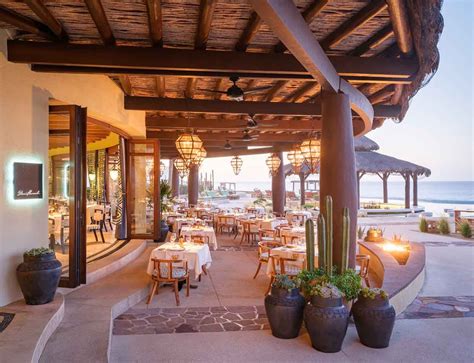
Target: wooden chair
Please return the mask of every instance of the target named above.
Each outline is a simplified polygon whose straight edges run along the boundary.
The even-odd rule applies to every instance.
[[[236,229],[237,229],[236,218],[232,216],[225,216],[219,215],[218,218],[217,227],[217,231],[221,233],[221,234],[224,233],[224,229],[230,236],[231,233],[235,233]]]
[[[172,283],[174,288],[175,297],[177,306],[181,305],[180,304],[178,285],[178,281],[186,281],[186,296],[189,296],[189,287],[190,289],[189,277],[188,264],[186,260],[176,260],[156,259],[152,259],[154,266],[155,273],[152,277],[153,284],[151,288],[149,296],[147,300],[147,304],[150,304],[154,295],[158,293],[159,285],[161,283]],[[183,266],[173,266],[180,263]]]
[[[98,230],[99,230],[101,237],[103,243],[105,243],[104,235],[103,235],[104,219],[104,211],[101,209],[96,209],[95,208],[94,213],[92,216],[93,224],[95,224],[99,226]]]
[[[273,255],[269,255],[269,262],[267,262],[271,264],[271,276],[269,285],[265,295],[268,295],[271,289],[271,287],[275,279],[276,275],[281,274],[286,274],[291,278],[295,278],[298,274],[300,272],[304,269],[305,261],[301,259],[301,261],[296,258],[289,258]],[[297,265],[301,262],[301,267]]]
[[[272,229],[264,229],[260,228],[259,231],[259,241],[278,241],[278,237],[276,235],[276,230]]]
[[[193,235],[192,237],[191,235],[191,240],[193,243],[202,244],[209,244],[209,236],[199,235]]]
[[[200,216],[200,219],[204,221],[207,226],[213,227],[213,216],[210,214],[206,213],[202,213]]]
[[[370,260],[370,255],[363,254],[360,254],[356,255],[356,272],[358,269],[358,272],[360,276],[364,281],[367,287],[370,287],[370,284],[368,276]]]
[[[252,242],[257,242],[257,237],[259,234],[259,230],[258,225],[255,221],[249,220],[246,220],[242,221],[242,235],[240,245],[246,239],[249,244]]]
[[[291,224],[295,226],[300,226],[304,225],[304,223],[306,219],[306,215],[298,214],[296,215],[292,215],[291,220]]]
[[[272,247],[273,248],[281,246],[280,242],[274,241],[263,241],[258,243],[258,266],[255,274],[253,278],[254,279],[256,278],[261,268],[262,264],[268,263],[270,256]]]

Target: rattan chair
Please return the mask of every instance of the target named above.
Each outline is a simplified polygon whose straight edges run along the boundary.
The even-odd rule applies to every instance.
[[[189,296],[189,287],[190,289],[189,277],[188,264],[186,260],[180,260],[152,259],[154,266],[154,273],[152,276],[152,285],[149,296],[147,300],[147,304],[150,304],[154,296],[158,291],[160,283],[172,283],[173,285],[175,295],[176,303],[179,307],[180,303],[178,285],[179,281],[186,281],[186,296]],[[181,266],[174,266],[177,264],[181,264]]]
[[[271,249],[282,245],[279,242],[275,241],[263,241],[258,243],[258,266],[253,278],[254,279],[256,278],[263,264],[268,263],[271,253]]]
[[[365,283],[367,287],[370,287],[370,283],[368,273],[369,273],[370,255],[363,254],[359,254],[357,255],[356,256],[356,270]]]

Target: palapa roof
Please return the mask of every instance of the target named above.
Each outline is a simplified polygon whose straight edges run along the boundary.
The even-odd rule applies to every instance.
[[[52,0],[25,2],[9,0],[0,0],[0,28],[8,29],[13,39],[28,40],[30,44],[55,43],[60,47],[64,44],[122,47],[188,50],[231,52],[243,54],[267,53],[282,54],[289,52],[265,22],[261,20],[247,0],[146,0],[104,0],[100,1]],[[406,77],[368,77],[339,73],[368,97],[374,106],[385,106],[391,111],[374,120],[374,127],[380,127],[386,117],[402,119],[408,107],[409,100],[429,79],[437,70],[439,59],[437,43],[444,23],[440,13],[442,0],[407,0],[403,2],[380,0],[293,0],[328,56],[335,57],[379,57],[381,63],[386,59],[413,60],[416,64],[413,72]],[[105,74],[112,78],[127,96],[150,97],[159,99],[202,100],[227,100],[225,95],[202,90],[224,91],[232,85],[228,76],[204,73],[195,76],[163,70],[146,70],[135,68],[129,72],[95,65],[75,65],[43,62],[34,66],[35,71],[98,73]],[[171,147],[176,130],[190,126],[198,133],[212,141],[217,139],[211,135],[221,134],[219,146],[209,142],[208,150],[212,156],[213,148],[221,149],[226,139],[241,135],[246,126],[246,113],[188,112],[184,110],[155,109],[147,111],[147,136],[168,140],[162,143],[162,155],[166,157],[177,151]],[[247,95],[244,101],[258,101],[272,103],[319,103],[320,85],[313,79],[283,79],[271,76],[259,77],[239,73],[238,85],[243,89],[270,86],[268,90]],[[261,126],[249,133],[262,135],[260,140],[251,141],[250,145],[259,145],[297,142],[320,127],[320,116],[306,115],[290,116],[271,114],[257,114]],[[398,35],[398,10],[387,4],[406,4],[405,23],[406,40],[400,40]],[[202,126],[202,120],[216,120],[223,124],[234,121],[233,128],[207,128]],[[270,127],[271,122],[292,124],[299,127]],[[194,126],[194,121],[202,127]],[[306,126],[297,126],[305,122]]]
[[[355,144],[356,170],[358,173],[375,174],[381,174],[385,173],[394,174],[406,174],[429,177],[431,174],[431,170],[425,167],[413,163],[373,151],[379,149],[378,144],[365,136],[360,138],[355,138]],[[295,174],[291,164],[286,164],[284,168],[285,175]],[[309,168],[305,163],[300,170],[306,175],[309,173]]]

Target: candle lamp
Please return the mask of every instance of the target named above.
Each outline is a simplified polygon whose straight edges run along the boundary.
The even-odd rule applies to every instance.
[[[409,241],[402,239],[401,235],[394,235],[393,240],[386,240],[381,246],[383,250],[391,254],[397,261],[401,265],[406,265],[407,262],[410,255],[410,246]]]

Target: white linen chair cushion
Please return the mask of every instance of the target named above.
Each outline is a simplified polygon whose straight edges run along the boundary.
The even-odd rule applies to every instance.
[[[186,275],[186,270],[182,267],[175,267],[173,266],[171,279],[172,278],[174,279],[181,278]],[[164,264],[160,264],[160,277],[163,278],[168,278],[169,270],[168,271],[168,266]],[[154,271],[154,275],[156,276],[156,271]]]

